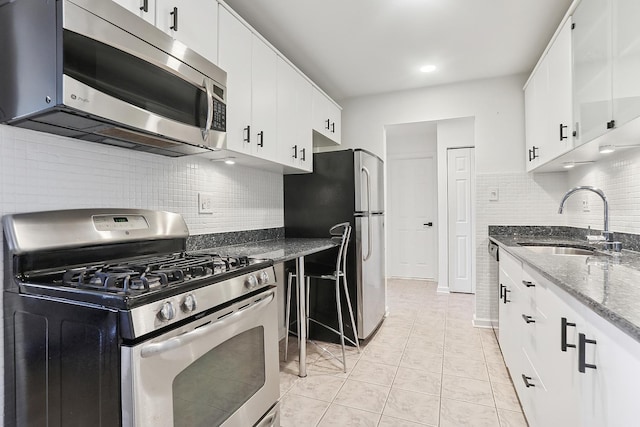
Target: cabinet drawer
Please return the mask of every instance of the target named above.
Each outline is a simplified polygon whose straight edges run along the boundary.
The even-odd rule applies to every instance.
[[[514,283],[520,283],[522,279],[522,263],[517,259],[509,254],[505,251],[501,251],[500,256],[499,267],[501,272],[508,276]]]

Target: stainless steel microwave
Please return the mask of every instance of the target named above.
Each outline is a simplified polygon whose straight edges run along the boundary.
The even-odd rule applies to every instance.
[[[0,114],[0,123],[158,154],[172,156],[203,153],[224,147],[226,140],[226,73],[208,60],[112,1],[98,0],[0,0]]]

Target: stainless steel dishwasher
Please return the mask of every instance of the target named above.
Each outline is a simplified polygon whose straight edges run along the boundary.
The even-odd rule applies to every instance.
[[[490,320],[496,339],[498,339],[499,321],[499,246],[489,239],[488,250],[490,257],[490,261],[489,272],[491,288],[489,303]]]

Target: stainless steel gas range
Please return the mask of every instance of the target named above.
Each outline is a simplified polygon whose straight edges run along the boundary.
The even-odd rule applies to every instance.
[[[189,426],[279,426],[278,402],[279,394],[275,274],[271,261],[237,257],[233,258],[205,252],[185,252],[188,229],[181,215],[165,212],[123,209],[101,209],[41,212],[10,215],[3,218],[5,241],[4,317],[5,321],[5,426]]]

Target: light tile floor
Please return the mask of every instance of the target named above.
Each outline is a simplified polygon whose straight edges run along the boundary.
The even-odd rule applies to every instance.
[[[369,427],[411,427],[428,426],[451,427],[498,427],[527,426],[496,340],[491,330],[472,327],[473,296],[462,294],[436,294],[436,283],[416,280],[388,280],[389,316],[359,355],[354,348],[349,348],[347,357],[348,373],[344,373],[340,364],[309,343],[307,352],[308,374],[306,378],[298,378],[297,343],[290,339],[289,361],[280,365],[281,395],[281,427]],[[321,343],[335,354],[340,354],[338,345]]]

